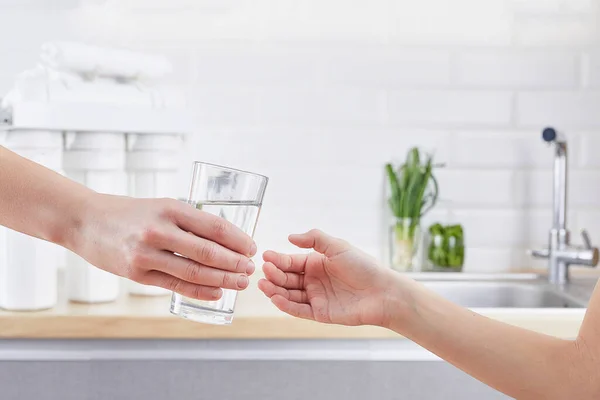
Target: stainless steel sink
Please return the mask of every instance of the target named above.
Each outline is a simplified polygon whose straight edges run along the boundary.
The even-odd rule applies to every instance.
[[[525,282],[497,281],[423,281],[422,284],[428,288],[451,301],[464,307],[473,308],[585,308],[587,302],[542,281]]]

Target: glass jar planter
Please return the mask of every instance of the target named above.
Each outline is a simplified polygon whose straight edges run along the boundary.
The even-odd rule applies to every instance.
[[[434,224],[429,229],[429,236],[428,259],[430,263],[430,270],[436,272],[461,272],[464,264],[464,256],[465,250],[463,229],[461,225],[457,225],[443,226],[439,224]]]
[[[414,259],[421,241],[421,230],[419,222],[414,222],[409,218],[395,220],[390,228],[390,252],[391,258],[390,262],[393,269],[402,272],[412,271]]]

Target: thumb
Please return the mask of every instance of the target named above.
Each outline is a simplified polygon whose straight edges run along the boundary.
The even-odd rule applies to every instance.
[[[317,229],[314,229],[302,234],[294,234],[289,236],[289,242],[301,248],[308,249],[312,249],[326,256],[331,257],[336,255],[345,250],[347,247],[343,241],[337,238],[335,238]]]

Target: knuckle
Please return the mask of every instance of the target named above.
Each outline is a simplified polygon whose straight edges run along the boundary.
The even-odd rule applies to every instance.
[[[319,229],[313,228],[315,229],[311,229],[308,233],[312,236],[321,236],[323,232]]]
[[[199,286],[194,286],[191,290],[191,297],[197,299],[205,299],[208,297],[203,287]]]
[[[178,279],[173,277],[168,279],[165,285],[167,289],[181,294],[183,289],[182,281]]]
[[[231,288],[235,287],[234,283],[235,279],[233,274],[223,273],[220,280],[220,286],[224,288]]]
[[[289,269],[291,268],[293,264],[293,260],[291,256],[287,254],[282,254],[278,256],[279,260],[279,264],[284,268]]]
[[[177,213],[179,208],[182,205],[176,200],[164,198],[156,199],[158,206],[159,212],[159,216],[163,219],[170,219]]]
[[[245,272],[248,265],[248,262],[246,258],[240,255],[236,263],[235,270],[237,272]]]
[[[143,281],[147,279],[145,271],[139,269],[133,268],[132,268],[127,271],[127,275],[126,277],[131,280],[136,282],[145,283],[141,281]]]
[[[147,226],[142,230],[141,237],[141,242],[143,243],[150,244],[154,244],[160,241],[162,237],[162,234],[159,228],[155,226]]]
[[[216,239],[222,238],[226,236],[229,232],[229,224],[224,220],[220,218],[218,218],[213,221],[212,226],[212,233]]]
[[[200,282],[202,273],[201,272],[201,267],[196,263],[192,261],[190,261],[185,268],[185,275],[188,281],[193,282]]]
[[[126,270],[126,277],[131,278],[129,279],[134,279],[134,276],[140,272],[145,270],[149,262],[149,257],[145,253],[145,252],[140,249],[134,249],[130,255]]]
[[[211,262],[215,260],[217,256],[217,249],[214,243],[206,242],[197,246],[196,251],[197,257],[201,260],[205,262]]]

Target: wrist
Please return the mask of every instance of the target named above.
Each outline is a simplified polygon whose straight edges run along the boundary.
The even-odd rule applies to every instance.
[[[417,315],[417,306],[419,287],[415,281],[400,274],[393,272],[391,279],[388,280],[388,288],[385,292],[383,303],[384,307],[384,313],[385,317],[383,327],[394,331],[403,335],[404,328],[410,325]]]
[[[52,233],[51,241],[76,253],[84,241],[83,239],[85,227],[92,219],[91,215],[101,195],[87,188],[83,187],[74,193],[62,214]]]

